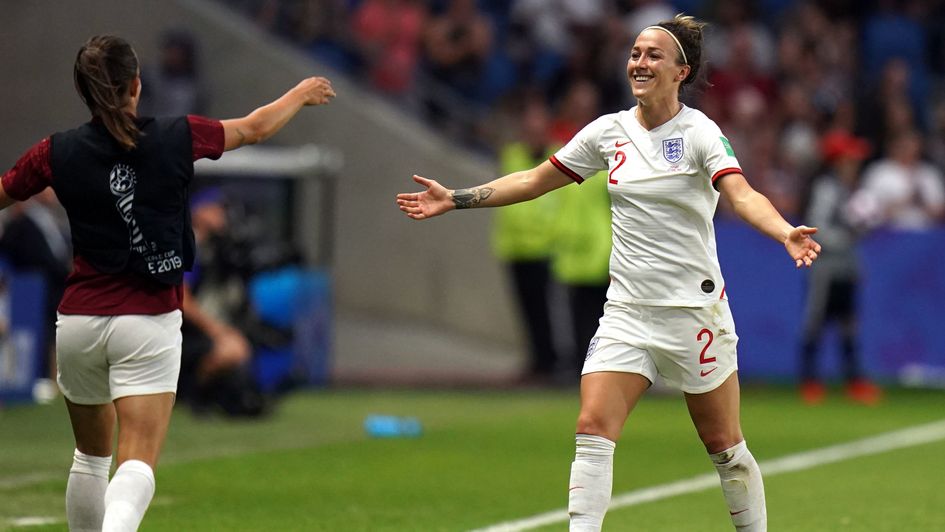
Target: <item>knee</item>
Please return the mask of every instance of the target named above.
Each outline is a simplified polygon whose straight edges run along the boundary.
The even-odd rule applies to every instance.
[[[699,433],[700,438],[709,454],[716,454],[731,448],[744,440],[740,430],[711,430]]]
[[[618,421],[610,420],[603,416],[594,413],[582,412],[578,418],[576,426],[576,434],[586,434],[604,437],[612,441],[616,442],[620,435],[622,422]]]

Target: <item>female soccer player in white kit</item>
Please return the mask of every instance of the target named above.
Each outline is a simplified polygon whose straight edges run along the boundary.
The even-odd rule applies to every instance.
[[[492,207],[525,201],[607,169],[612,202],[613,250],[610,262],[612,282],[599,328],[588,349],[581,382],[581,408],[576,427],[576,455],[570,472],[569,509],[571,530],[600,530],[611,496],[613,455],[617,439],[631,410],[658,375],[684,392],[691,418],[720,476],[722,489],[736,530],[761,531],[766,529],[765,497],[759,467],[746,446],[740,427],[736,350],[737,338],[717,257],[712,218],[721,192],[730,200],[736,213],[759,231],[782,243],[797,267],[812,265],[821,247],[810,237],[817,229],[788,224],[764,196],[750,188],[731,147],[716,124],[699,111],[681,104],[678,97],[682,85],[693,82],[700,67],[703,23],[680,14],[673,19],[644,29],[633,44],[626,71],[638,105],[629,110],[602,116],[584,128],[554,156],[534,169],[510,174],[473,189],[449,190],[429,178],[413,177],[426,191],[397,195],[398,207],[413,219],[427,219],[455,208]]]

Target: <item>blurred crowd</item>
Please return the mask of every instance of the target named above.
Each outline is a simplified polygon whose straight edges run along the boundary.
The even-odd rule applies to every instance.
[[[943,224],[945,211],[945,0],[220,0],[258,24],[424,120],[474,150],[494,156],[500,174],[530,167],[545,159],[597,116],[634,106],[626,78],[626,62],[633,39],[645,27],[683,12],[709,21],[705,45],[707,65],[703,82],[683,94],[683,100],[715,119],[732,144],[748,180],[791,221],[821,226],[821,241],[836,254],[822,257],[821,277],[812,279],[808,312],[800,348],[802,379],[817,383],[815,356],[823,327],[834,319],[842,329],[848,381],[860,379],[855,342],[856,239],[877,226],[916,231]],[[493,240],[496,257],[506,266],[524,317],[532,355],[529,374],[543,376],[564,366],[572,376],[578,369],[606,292],[610,218],[605,188],[577,196],[564,189],[538,202],[497,212]],[[201,384],[256,390],[244,381],[252,350],[289,341],[278,332],[247,320],[245,289],[224,311],[209,309],[264,266],[231,265],[226,259],[253,257],[253,253],[223,253],[236,237],[226,220],[239,205],[213,190],[196,197],[194,222],[206,237],[202,275],[190,277],[198,319],[189,327],[198,356],[188,364],[181,390],[199,405],[213,404],[252,414],[264,408],[255,395],[214,398]],[[19,262],[12,266],[45,271],[52,287],[48,309],[51,324],[62,280],[69,267],[68,232],[53,202],[40,198],[11,211],[0,224],[0,251]],[[155,116],[205,112],[197,44],[187,32],[169,31],[162,37],[159,56],[144,64],[142,114]],[[554,287],[563,287],[569,313],[568,344],[551,340]],[[233,369],[228,381],[210,376]],[[723,201],[719,216],[732,215]],[[582,223],[553,223],[578,218]],[[15,247],[29,241],[29,251]]]
[[[913,231],[943,225],[945,214],[945,0],[221,0],[265,28],[415,114],[464,145],[495,158],[499,175],[537,165],[596,117],[635,105],[626,78],[626,64],[633,39],[644,28],[682,12],[707,21],[704,79],[681,98],[717,122],[729,140],[750,183],[792,222],[818,226],[825,251],[808,282],[806,313],[798,347],[803,399],[812,404],[825,395],[816,360],[825,327],[838,327],[845,379],[851,399],[873,404],[881,394],[861,372],[857,345],[858,239],[871,230],[884,227]],[[496,212],[492,247],[507,272],[523,321],[530,357],[525,378],[543,381],[564,370],[570,380],[577,374],[605,298],[609,247],[609,207],[606,193],[568,194],[567,187],[543,199]],[[719,217],[733,216],[724,199],[719,205]],[[563,342],[551,332],[565,330]],[[569,316],[553,315],[562,307]]]
[[[633,106],[624,70],[631,41],[642,28],[682,11],[710,21],[706,42],[708,70],[704,84],[683,98],[718,122],[730,140],[751,183],[762,192],[788,217],[798,220],[808,202],[811,182],[825,165],[824,138],[839,130],[868,140],[870,147],[865,173],[897,171],[907,177],[865,178],[863,185],[873,191],[871,199],[860,201],[860,214],[876,226],[885,223],[912,228],[941,223],[945,209],[940,168],[945,162],[945,100],[940,89],[945,79],[945,2],[938,0],[754,0],[222,0],[270,30],[418,114],[476,150],[497,154],[512,140],[528,106],[544,105],[553,118],[549,131],[554,141],[563,143],[595,116]]]

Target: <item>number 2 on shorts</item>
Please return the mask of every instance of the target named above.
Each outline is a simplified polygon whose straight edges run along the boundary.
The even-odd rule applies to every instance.
[[[716,357],[706,357],[706,353],[713,341],[714,337],[713,332],[706,328],[701,329],[697,335],[697,341],[703,341],[703,336],[708,335],[708,340],[702,349],[700,353],[700,359],[699,357],[700,364],[708,364],[716,361]]]

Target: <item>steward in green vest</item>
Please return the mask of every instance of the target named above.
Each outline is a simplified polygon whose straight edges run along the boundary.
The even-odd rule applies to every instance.
[[[574,346],[574,350],[566,365],[579,378],[587,348],[597,329],[599,319],[602,314],[609,282],[609,263],[612,246],[612,232],[610,202],[606,172],[600,172],[579,185],[568,185],[556,191],[557,213],[554,225],[554,243],[551,261],[553,278],[566,287]]]
[[[552,384],[558,358],[554,348],[549,298],[552,290],[550,267],[555,222],[557,215],[559,191],[554,191],[533,200],[496,209],[492,234],[492,244],[495,255],[506,267],[522,321],[528,346],[528,366],[522,376],[523,383]],[[500,175],[534,168],[549,158],[556,150],[548,141],[548,113],[544,105],[531,104],[522,113],[519,141],[508,144],[500,150],[499,165]]]

